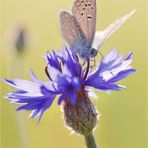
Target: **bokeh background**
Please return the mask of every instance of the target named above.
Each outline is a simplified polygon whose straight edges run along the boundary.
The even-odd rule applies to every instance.
[[[93,101],[94,103],[102,114],[94,134],[95,134],[96,140],[100,148],[146,148],[146,101],[147,86],[146,69],[147,50],[146,47],[146,0],[136,0],[132,1],[126,0],[114,0],[110,1],[106,0],[97,0],[97,30],[105,29],[110,23],[131,11],[131,10],[136,9],[136,13],[101,47],[103,55],[113,48],[118,48],[121,53],[128,54],[129,51],[134,51],[134,56],[133,67],[139,71],[126,79],[121,81],[120,84],[125,85],[129,88],[120,92],[114,92],[110,95],[105,93],[98,93],[99,100]],[[43,58],[47,50],[62,48],[63,41],[61,36],[58,18],[59,12],[62,9],[70,10],[73,3],[72,0],[2,0],[1,2],[2,14],[0,43],[1,41],[1,77],[6,77],[10,79],[16,77],[27,79],[29,79],[28,73],[31,67],[39,78],[43,80],[47,79],[44,72],[45,62]],[[24,111],[15,113],[16,105],[10,105],[8,100],[4,99],[2,96],[12,90],[12,88],[1,82],[1,107],[0,105],[1,115],[0,113],[1,135],[0,147],[5,148],[84,148],[85,146],[84,140],[82,136],[71,133],[64,125],[62,115],[60,108],[55,101],[50,109],[46,111],[39,125],[36,125],[36,119],[32,120],[28,118],[29,112]],[[15,44],[16,40],[19,35],[20,40],[24,38],[24,43],[21,42],[22,47]],[[24,48],[21,53],[16,51],[16,47],[20,49]]]

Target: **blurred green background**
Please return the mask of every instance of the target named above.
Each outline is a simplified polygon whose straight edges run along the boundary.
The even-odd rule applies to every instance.
[[[106,0],[97,0],[97,30],[101,30],[108,26],[110,23],[131,11],[131,10],[136,9],[136,13],[101,47],[103,55],[113,48],[118,48],[120,52],[127,54],[130,50],[134,51],[134,56],[133,67],[140,71],[120,82],[120,84],[125,85],[129,88],[120,92],[114,92],[110,95],[105,93],[98,93],[99,98],[97,101],[93,101],[94,103],[102,114],[94,134],[95,134],[96,140],[100,148],[146,148],[146,94],[147,88],[146,84],[147,80],[146,75],[146,58],[147,53],[146,44],[146,0],[136,0],[132,1],[126,0],[114,0],[110,1]],[[62,47],[63,41],[60,32],[58,18],[59,10],[64,9],[69,10],[73,3],[72,0],[2,0],[1,3],[2,12],[1,31],[0,41],[2,46],[1,49],[1,76],[6,77],[10,79],[16,77],[27,79],[29,79],[28,73],[31,67],[39,78],[43,80],[47,79],[44,72],[45,62],[43,58],[47,50],[54,49],[58,49]],[[60,108],[55,101],[50,109],[46,111],[39,125],[36,125],[36,119],[34,120],[28,119],[29,112],[24,111],[15,113],[16,105],[10,105],[8,100],[2,98],[2,96],[12,90],[12,88],[1,82],[1,116],[0,114],[1,120],[1,148],[80,148],[84,148],[85,145],[83,137],[75,134],[71,134],[69,130],[65,128]],[[16,33],[21,28],[25,29],[26,44],[24,55],[18,56],[13,45],[15,39]]]

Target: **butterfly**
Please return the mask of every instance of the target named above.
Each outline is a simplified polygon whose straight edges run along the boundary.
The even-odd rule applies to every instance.
[[[72,14],[66,11],[61,11],[60,16],[60,22],[62,34],[63,37],[69,45],[71,49],[75,51],[82,59],[89,59],[96,56],[101,45],[121,26],[135,11],[136,10],[134,10],[128,14],[117,20],[103,31],[97,31],[96,33],[96,0],[75,0],[71,10],[72,10]]]

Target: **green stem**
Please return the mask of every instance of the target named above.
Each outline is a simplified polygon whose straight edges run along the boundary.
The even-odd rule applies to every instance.
[[[86,142],[87,148],[97,148],[97,145],[96,145],[94,137],[92,133],[88,134],[90,135],[83,135],[85,136],[85,140]]]

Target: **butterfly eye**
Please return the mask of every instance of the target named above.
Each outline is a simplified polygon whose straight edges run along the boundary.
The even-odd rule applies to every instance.
[[[91,57],[95,57],[97,54],[97,49],[96,51],[93,47],[90,52]]]
[[[92,55],[93,55],[95,50],[94,51],[93,47],[90,53]]]

